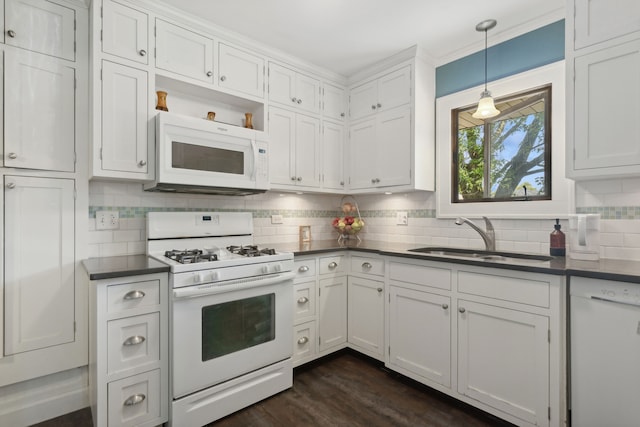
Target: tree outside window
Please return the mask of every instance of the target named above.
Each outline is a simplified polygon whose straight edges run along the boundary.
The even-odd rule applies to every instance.
[[[471,117],[476,105],[452,110],[453,138],[453,169],[452,202],[457,203],[500,201],[551,200],[551,85],[497,99],[496,107],[502,112],[497,116],[485,121]]]

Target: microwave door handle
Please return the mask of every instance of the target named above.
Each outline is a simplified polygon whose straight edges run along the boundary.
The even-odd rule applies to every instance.
[[[253,154],[253,165],[251,177],[251,180],[254,181],[256,180],[257,169],[258,153],[258,149],[256,141],[253,139],[251,139],[251,146]]]

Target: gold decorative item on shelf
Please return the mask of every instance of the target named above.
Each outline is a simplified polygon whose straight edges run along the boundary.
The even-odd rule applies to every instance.
[[[252,113],[245,113],[245,128],[252,129],[253,129],[252,118]]]
[[[157,101],[156,110],[167,111],[169,111],[167,105],[166,100],[167,96],[167,92],[163,91],[157,91]]]
[[[343,215],[335,218],[332,222],[333,227],[339,234],[338,241],[341,242],[345,240],[356,238],[360,243],[361,239],[357,234],[362,230],[365,224],[361,217],[357,202],[353,196],[344,196],[342,199],[340,208],[343,214]]]
[[[214,121],[215,119],[216,113],[211,111],[207,113],[207,120]]]

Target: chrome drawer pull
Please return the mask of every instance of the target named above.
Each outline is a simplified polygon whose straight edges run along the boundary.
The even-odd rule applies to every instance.
[[[368,262],[364,262],[362,265],[363,268],[366,269],[370,269],[372,268],[372,264]]]
[[[298,304],[305,304],[309,301],[307,297],[301,297],[297,300]]]
[[[457,310],[461,313],[465,313],[466,309],[463,307],[461,307]]]
[[[448,304],[445,303],[444,305],[443,303],[441,307],[445,310],[447,310],[449,308]]]
[[[377,288],[377,292],[379,293],[382,293],[383,292],[383,288],[379,287],[381,288]]]
[[[146,398],[147,397],[143,394],[136,394],[131,396],[124,401],[124,406],[133,406],[142,403]]]
[[[124,300],[128,300],[139,299],[143,298],[145,295],[145,293],[141,291],[137,290],[136,290],[128,292],[124,297]]]
[[[300,337],[302,338],[298,339],[297,343],[301,345],[307,344],[306,343],[310,340],[306,337]]]
[[[328,264],[328,268],[330,269],[334,269],[338,267],[338,264],[335,262],[330,262],[332,263]]]
[[[298,270],[300,273],[304,273],[309,271],[309,267],[305,265],[301,266],[300,266]]]
[[[146,339],[142,336],[136,335],[137,336],[132,336],[128,338],[123,342],[123,346],[130,346],[142,344]]]

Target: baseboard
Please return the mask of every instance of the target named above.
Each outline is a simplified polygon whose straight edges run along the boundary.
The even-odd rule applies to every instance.
[[[0,426],[25,427],[78,410],[89,406],[88,391],[88,384],[86,367],[83,367],[55,374],[0,388]]]

